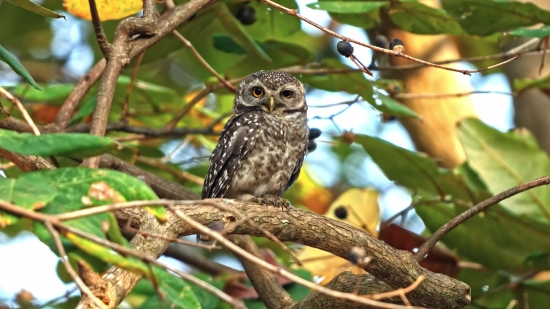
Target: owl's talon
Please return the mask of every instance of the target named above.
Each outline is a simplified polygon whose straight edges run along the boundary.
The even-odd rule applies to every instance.
[[[290,210],[292,207],[291,203],[287,200],[276,196],[266,195],[267,196],[259,197],[253,197],[250,201],[266,206],[271,206],[280,207],[282,211],[283,210]]]

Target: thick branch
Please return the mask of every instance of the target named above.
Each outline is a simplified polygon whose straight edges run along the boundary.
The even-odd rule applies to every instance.
[[[324,286],[334,290],[349,293],[356,293],[359,295],[370,295],[385,292],[389,292],[395,290],[370,274],[356,275],[348,271],[340,273]],[[312,292],[307,296],[295,305],[292,309],[315,309],[320,308],[343,309],[374,309],[373,307],[367,306],[350,301],[341,299],[333,298],[318,292]],[[384,300],[387,302],[398,304],[403,304],[399,297],[395,297]]]
[[[190,134],[219,135],[219,132],[215,132],[212,128],[208,127],[204,128],[176,128],[172,129],[166,128],[151,128],[147,127],[133,126],[121,121],[109,123],[105,126],[106,131],[117,131],[145,135],[149,137],[181,137]],[[92,125],[87,123],[84,123],[76,125],[67,128],[67,132],[87,132]]]
[[[271,272],[239,256],[237,256],[256,291],[267,308],[270,309],[289,308],[293,306],[295,302],[286,291],[278,282],[277,277]],[[261,259],[262,258],[258,248],[249,236],[245,235],[232,235],[228,238],[234,243],[251,254]]]
[[[346,224],[310,212],[294,209],[287,213],[271,207],[261,207],[252,203],[237,202],[230,200],[216,201],[231,210],[248,215],[256,224],[276,235],[282,241],[291,241],[324,250],[346,259],[352,246],[361,246],[373,260],[364,269],[385,282],[394,289],[408,287],[420,275],[424,275],[426,279],[418,288],[406,295],[412,304],[431,308],[461,308],[470,303],[470,289],[466,284],[441,274],[436,274],[420,267],[409,252],[397,250],[376,239],[362,231]],[[179,210],[205,225],[215,221],[224,222],[227,228],[234,234],[263,236],[259,230],[246,223],[235,226],[230,226],[239,220],[233,213],[223,211],[206,203],[190,206],[179,206]],[[154,230],[156,234],[166,234],[171,237],[195,234],[197,232],[172,215],[167,224],[161,225],[148,213],[139,209],[128,209],[120,211],[134,226],[146,222],[140,228],[145,231]],[[141,277],[137,274],[114,267],[107,279],[116,281],[121,301]],[[159,256],[166,247],[166,241],[158,239],[135,239],[131,242],[133,247],[150,255]]]

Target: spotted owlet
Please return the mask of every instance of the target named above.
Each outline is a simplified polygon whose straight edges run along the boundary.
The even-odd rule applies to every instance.
[[[307,107],[304,88],[301,82],[287,73],[271,71],[260,71],[250,75],[240,83],[234,101],[234,116],[229,119],[222,132],[218,143],[210,157],[210,167],[204,181],[201,198],[229,198],[254,202],[273,206],[290,207],[290,203],[281,197],[297,179],[308,147]]]

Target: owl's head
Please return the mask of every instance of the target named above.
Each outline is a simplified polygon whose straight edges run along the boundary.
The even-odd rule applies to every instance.
[[[287,73],[274,71],[259,71],[250,75],[241,82],[238,87],[234,103],[234,108],[235,114],[238,114],[253,110],[260,111],[276,115],[282,115],[295,112],[303,112],[307,111],[307,107],[304,88],[302,83],[291,75]]]

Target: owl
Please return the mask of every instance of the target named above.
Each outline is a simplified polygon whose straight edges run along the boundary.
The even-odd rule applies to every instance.
[[[260,71],[250,75],[239,84],[234,101],[234,116],[229,119],[222,132],[219,141],[210,157],[210,167],[204,181],[201,198],[227,198],[255,202],[260,204],[290,208],[290,203],[281,197],[293,184],[298,177],[309,143],[309,129],[307,123],[307,107],[304,88],[301,82],[288,73],[272,71]]]

